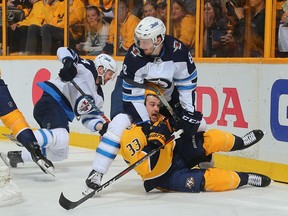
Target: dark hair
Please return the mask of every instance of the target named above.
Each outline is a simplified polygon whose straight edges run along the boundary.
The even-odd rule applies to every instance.
[[[143,6],[143,7],[147,5],[151,5],[156,11],[157,9],[157,3],[155,1],[151,0],[147,0]]]
[[[157,9],[165,9],[167,7],[167,3],[165,2],[161,2],[157,4]]]
[[[185,13],[186,15],[188,13],[186,5],[185,0],[173,0],[172,4],[177,3],[182,9]]]
[[[213,9],[214,9],[215,17],[216,20],[220,20],[220,19],[225,17],[223,10],[221,1],[219,0],[205,0],[205,3],[204,4],[210,3]]]

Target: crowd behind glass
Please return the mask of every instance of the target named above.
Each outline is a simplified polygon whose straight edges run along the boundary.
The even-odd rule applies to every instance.
[[[3,40],[6,40],[7,47],[6,51],[7,55],[55,55],[58,47],[66,45],[74,49],[82,55],[93,56],[103,53],[119,56],[124,56],[130,46],[134,41],[134,30],[141,19],[147,16],[156,16],[166,24],[167,32],[180,40],[188,46],[194,56],[199,57],[256,57],[260,58],[264,56],[265,32],[265,13],[273,13],[272,28],[268,31],[271,35],[271,57],[288,57],[288,0],[273,0],[267,9],[266,0],[172,0],[168,1],[162,0],[148,0],[144,1],[138,0],[19,0],[7,0],[6,5],[7,14],[6,18],[7,22],[3,24],[1,18],[1,56],[3,49]],[[1,0],[1,17],[5,6]],[[69,16],[64,16],[67,10]],[[196,43],[199,48],[194,49]]]

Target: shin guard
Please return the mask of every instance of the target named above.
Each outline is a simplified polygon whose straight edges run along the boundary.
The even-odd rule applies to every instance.
[[[218,168],[210,168],[208,169],[207,169],[204,175],[205,180],[205,184],[204,189],[207,191],[219,192],[222,191],[232,190],[238,187],[239,183],[240,183],[240,179],[239,175],[235,172],[230,170],[226,170]]]

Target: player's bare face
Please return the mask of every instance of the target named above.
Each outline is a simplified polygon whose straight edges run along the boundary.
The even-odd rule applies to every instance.
[[[154,123],[158,120],[160,108],[161,103],[157,96],[153,95],[147,95],[146,98],[146,107],[151,123]]]
[[[141,49],[142,49],[146,56],[147,55],[151,55],[153,53],[154,49],[154,45],[152,39],[138,39],[137,46]]]
[[[109,70],[108,69],[104,77],[104,84],[106,84],[109,80],[113,80],[114,78],[115,73],[113,71]]]

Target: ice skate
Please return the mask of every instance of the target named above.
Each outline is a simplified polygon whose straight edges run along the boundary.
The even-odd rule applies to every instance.
[[[244,142],[244,148],[247,148],[253,145],[258,142],[263,138],[264,134],[262,130],[253,130],[251,131],[242,137],[242,138]]]
[[[6,165],[11,167],[16,168],[18,163],[22,163],[24,164],[23,160],[21,156],[21,151],[10,151],[6,154],[7,153],[0,153],[0,155],[2,159]]]
[[[85,182],[86,182],[87,189],[86,187],[86,189],[83,193],[83,195],[85,195],[89,194],[92,190],[96,190],[101,186],[101,182],[102,180],[103,174],[98,172],[94,170],[92,170],[88,176]]]
[[[253,173],[248,173],[248,180],[247,184],[250,185],[257,187],[265,187],[269,185],[270,185],[271,181],[271,179],[267,176],[261,174]]]
[[[33,160],[41,169],[44,173],[48,174],[48,173],[55,177],[54,172],[54,166],[52,162],[45,157],[42,153],[38,144],[34,144],[34,149],[31,153],[31,156]]]

